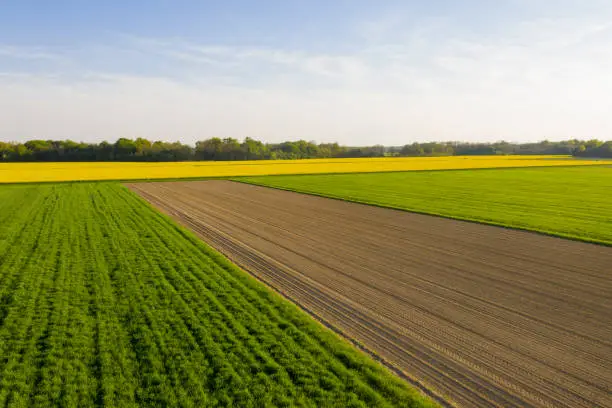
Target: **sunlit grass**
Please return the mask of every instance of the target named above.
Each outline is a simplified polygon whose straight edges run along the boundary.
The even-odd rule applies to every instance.
[[[612,166],[593,167],[497,169],[473,171],[455,171],[407,172],[376,174],[286,176],[247,178],[242,181],[330,197],[394,208],[541,232],[564,237],[612,245]]]
[[[398,378],[306,315],[303,311],[261,284],[117,183],[74,183],[62,184],[0,186],[0,406],[23,407],[295,407],[432,407],[436,406]]]

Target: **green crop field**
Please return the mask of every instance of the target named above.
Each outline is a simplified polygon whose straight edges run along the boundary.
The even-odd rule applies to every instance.
[[[312,175],[256,177],[242,178],[237,180],[262,185],[394,208],[541,232],[568,238],[612,245],[612,166],[594,166],[592,167],[536,168],[383,173],[340,175]]]
[[[31,407],[236,406],[251,407],[274,406],[322,406],[361,407],[384,406],[434,406],[399,379],[310,318],[298,308],[247,275],[119,184],[78,184],[8,186],[0,188],[0,406]]]

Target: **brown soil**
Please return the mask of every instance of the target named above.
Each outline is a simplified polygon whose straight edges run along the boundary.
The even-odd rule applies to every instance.
[[[151,203],[200,235],[204,240],[246,270],[413,379],[460,406],[499,407],[612,407],[612,248],[559,239],[536,234],[380,208],[225,181],[150,183],[128,185]]]

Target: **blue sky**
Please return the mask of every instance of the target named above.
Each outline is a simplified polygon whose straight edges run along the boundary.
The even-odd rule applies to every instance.
[[[257,137],[271,142],[299,138],[355,144],[383,143],[396,145],[425,140],[509,140],[518,141],[569,138],[612,138],[612,2],[602,0],[396,1],[337,0],[321,1],[172,1],[0,0],[0,139],[63,138],[98,140],[140,136],[189,142],[213,136]]]

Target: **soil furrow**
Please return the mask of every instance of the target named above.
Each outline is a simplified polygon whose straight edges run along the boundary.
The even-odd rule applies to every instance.
[[[610,278],[612,248],[559,239],[536,234],[374,207],[225,181],[131,184],[130,188],[193,231],[233,261],[337,331],[385,361],[414,382],[463,406],[612,407],[612,284]]]

